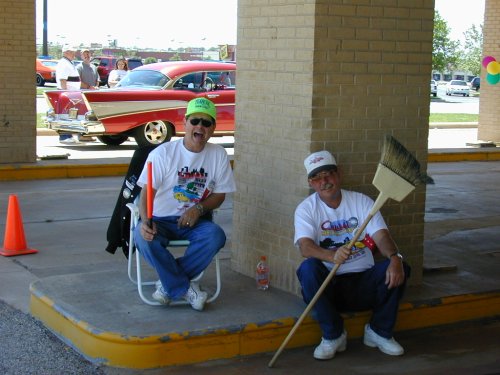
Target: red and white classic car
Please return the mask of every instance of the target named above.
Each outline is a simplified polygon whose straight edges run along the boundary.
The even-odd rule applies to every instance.
[[[119,145],[126,141],[128,137],[134,137],[139,146],[156,145],[170,140],[172,136],[179,136],[184,134],[183,120],[188,102],[197,97],[206,97],[215,103],[217,110],[217,122],[214,136],[234,135],[235,80],[236,63],[200,61],[172,61],[145,65],[130,71],[115,88],[102,90],[65,91],[61,90],[46,91],[45,95],[49,105],[46,122],[48,127],[60,133],[75,133],[94,136],[107,145]]]

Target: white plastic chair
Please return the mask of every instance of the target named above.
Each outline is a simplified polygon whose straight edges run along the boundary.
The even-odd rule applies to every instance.
[[[139,295],[144,303],[155,306],[162,304],[144,295],[143,287],[146,286],[155,285],[157,281],[143,281],[142,278],[141,261],[142,257],[137,249],[135,249],[134,235],[134,231],[139,219],[139,207],[134,203],[128,203],[127,206],[131,213],[128,256],[128,276],[132,283],[136,284]],[[220,295],[221,288],[220,262],[218,253],[214,256],[215,261],[216,281],[216,291],[207,299],[206,303],[211,303]],[[190,244],[188,240],[173,240],[175,241],[170,241],[168,247],[186,247]],[[190,303],[182,299],[177,301],[173,301],[168,305],[181,305],[188,304]],[[135,253],[136,266],[135,275],[133,269],[133,257],[134,249],[136,250]],[[201,272],[196,278],[190,281],[199,281],[203,276],[204,272]]]

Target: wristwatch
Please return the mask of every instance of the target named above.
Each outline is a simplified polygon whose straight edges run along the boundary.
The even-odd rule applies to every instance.
[[[200,204],[199,203],[195,205],[195,207],[199,212],[200,216],[203,216],[204,212],[205,212],[204,207]]]
[[[403,256],[397,251],[393,253],[387,258],[390,259],[394,256],[396,256],[400,259],[403,260]]]

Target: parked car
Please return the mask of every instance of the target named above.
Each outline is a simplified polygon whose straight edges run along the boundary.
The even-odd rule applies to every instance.
[[[55,72],[58,60],[54,60],[36,59],[36,82],[37,86],[44,86],[46,82],[52,83],[56,83],[56,76]]]
[[[107,145],[120,145],[129,137],[134,137],[139,146],[157,145],[170,140],[172,136],[184,135],[184,126],[183,122],[187,104],[191,100],[198,97],[207,97],[215,103],[217,110],[217,122],[214,136],[234,135],[235,80],[236,64],[232,63],[201,61],[172,61],[145,65],[137,68],[130,72],[112,89],[72,91],[57,90],[44,92],[49,104],[46,121],[48,127],[59,132],[66,132],[94,136]],[[229,71],[231,86],[227,86],[217,81]]]
[[[431,96],[432,94],[435,98],[437,95],[437,84],[435,80],[430,80],[430,88]]]
[[[95,64],[97,68],[100,79],[100,85],[107,85],[109,73],[115,68],[116,62],[118,58],[113,56],[96,56],[91,59],[91,63]],[[131,70],[139,66],[143,65],[141,58],[126,58],[128,65],[128,69]]]
[[[471,89],[478,91],[480,90],[480,77],[475,77],[470,81]]]
[[[470,89],[466,81],[462,80],[452,80],[446,84],[446,95],[450,96],[451,95],[457,95],[470,96]]]

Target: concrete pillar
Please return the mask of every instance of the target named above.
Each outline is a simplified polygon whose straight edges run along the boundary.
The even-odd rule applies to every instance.
[[[378,193],[371,183],[379,158],[384,135],[392,134],[418,157],[424,171],[426,167],[429,108],[434,1],[405,2],[382,0],[376,2],[329,0],[269,0],[265,1],[239,0],[238,13],[238,83],[235,156],[235,171],[238,187],[234,200],[232,268],[252,277],[260,254],[268,255],[272,286],[295,293],[299,292],[295,270],[302,259],[293,243],[293,216],[296,205],[310,193],[302,161],[310,152],[325,149],[334,152],[344,177],[344,187],[361,191],[375,198]],[[425,186],[421,186],[401,204],[390,202],[382,211],[399,246],[413,268],[412,283],[420,283],[422,274]]]
[[[36,109],[35,86],[35,0],[0,0],[0,163],[17,163],[34,162],[36,158]]]
[[[500,83],[492,85],[487,83],[486,78],[486,70],[483,66],[481,74],[480,103],[478,134],[478,139],[484,141],[500,142],[500,124],[498,120],[500,117]],[[496,0],[485,0],[485,13],[483,29],[483,57],[488,56],[493,56],[498,61],[500,61],[500,46],[498,34],[500,27],[500,2]]]

